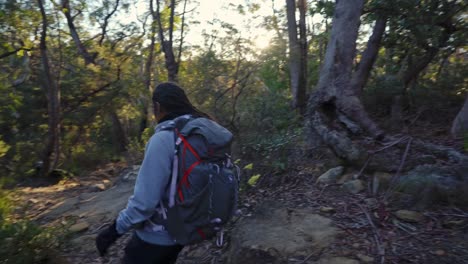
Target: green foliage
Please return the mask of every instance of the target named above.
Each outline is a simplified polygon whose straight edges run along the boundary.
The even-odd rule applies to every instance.
[[[288,153],[289,149],[294,148],[298,142],[302,133],[302,125],[299,116],[290,109],[288,96],[286,98],[287,90],[283,93],[262,93],[255,97],[244,100],[241,107],[243,110],[241,116],[241,121],[239,125],[241,133],[237,138],[239,143],[243,160],[254,162],[257,168],[262,168],[267,167],[279,171],[285,171],[288,167]]]
[[[245,165],[243,169],[248,170],[252,170],[253,168],[253,163],[248,163],[250,164]]]
[[[127,162],[130,164],[136,164],[140,162],[143,158],[146,145],[154,133],[154,127],[147,127],[149,128],[145,128],[141,135],[140,139],[136,138],[132,138],[129,143],[127,147]]]
[[[0,188],[0,246],[0,263],[5,264],[13,264],[22,263],[26,264],[43,263],[51,257],[51,253],[54,249],[59,247],[62,242],[63,234],[61,230],[41,227],[26,219],[19,220],[13,219],[11,215],[13,202],[10,199],[11,195],[11,191],[6,191]]]
[[[0,247],[0,263],[7,264],[11,264],[22,263],[26,264],[41,263],[45,263],[51,256],[52,249],[59,247],[60,241],[57,237],[56,233],[52,230],[39,227],[31,222],[26,220],[25,220],[15,222],[5,221],[0,222],[0,243],[3,247]]]
[[[256,174],[256,175],[251,176],[248,181],[248,183],[247,181],[248,185],[253,186],[255,186],[258,181],[259,180],[261,176],[260,174]]]
[[[10,148],[10,146],[6,144],[2,139],[1,141],[1,135],[0,138],[0,158],[2,158]]]

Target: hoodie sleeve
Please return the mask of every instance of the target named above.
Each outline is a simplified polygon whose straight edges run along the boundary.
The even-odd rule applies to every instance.
[[[147,145],[144,158],[138,174],[133,194],[129,200],[126,208],[119,213],[116,223],[117,233],[122,234],[126,232],[134,226],[143,222],[151,217],[155,212],[156,208],[163,196],[170,178],[171,169],[174,152],[174,140],[172,131],[162,131],[153,135]]]

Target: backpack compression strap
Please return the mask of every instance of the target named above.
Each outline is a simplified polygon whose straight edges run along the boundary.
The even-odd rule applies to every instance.
[[[192,164],[187,170],[185,170],[181,179],[177,186],[177,191],[180,199],[183,203],[184,199],[182,189],[182,185],[189,187],[190,185],[188,179],[188,177],[194,168],[199,165],[202,161],[198,153],[193,148],[182,134],[181,135],[177,129],[174,130],[177,136],[176,147],[176,152],[174,157],[174,161],[178,160],[177,151],[179,144],[183,143],[182,159],[184,162],[187,148],[194,155],[197,161]],[[173,172],[171,183],[171,190],[170,194],[171,196],[170,201],[170,205],[175,203],[174,197],[175,195],[175,183],[177,179],[178,163],[173,162]],[[174,188],[173,186],[174,183]]]

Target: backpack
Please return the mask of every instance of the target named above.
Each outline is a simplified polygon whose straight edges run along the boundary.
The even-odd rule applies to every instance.
[[[185,245],[197,243],[218,236],[217,245],[222,246],[222,227],[230,220],[237,210],[237,204],[239,184],[239,168],[231,162],[230,149],[233,137],[231,132],[210,119],[204,118],[193,118],[189,115],[185,115],[172,120],[167,126],[163,126],[160,130],[173,130],[175,134],[175,151],[172,168],[172,174],[168,189],[168,200],[160,203],[158,222],[165,228],[178,244]]]

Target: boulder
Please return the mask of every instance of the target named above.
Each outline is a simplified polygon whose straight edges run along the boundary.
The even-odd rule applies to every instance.
[[[419,166],[400,177],[396,186],[396,191],[406,198],[404,203],[415,208],[421,209],[425,209],[434,205],[449,204],[465,207],[468,203],[468,166],[467,165],[458,167],[451,166],[443,167],[435,165],[427,165]]]
[[[320,176],[318,178],[316,182],[318,184],[331,184],[336,183],[336,182],[341,175],[342,175],[344,171],[344,167],[343,166],[339,166],[329,170]]]
[[[339,184],[345,184],[343,183],[347,182],[351,180],[354,180],[358,174],[358,172],[348,172],[350,173],[346,173],[340,177],[340,179],[336,182]]]
[[[365,188],[364,183],[360,180],[351,180],[353,181],[349,181],[343,184],[343,187],[349,192],[353,194],[356,194],[364,190]]]
[[[389,188],[393,175],[389,173],[383,172],[375,172],[372,179],[373,181],[373,189],[376,194],[379,190],[381,192],[386,190]]]
[[[300,255],[304,256],[309,255],[313,252],[319,251],[332,243],[338,233],[337,229],[331,225],[331,220],[322,216],[316,214],[310,209],[290,209],[285,205],[281,206],[276,203],[268,202],[259,206],[252,216],[241,220],[235,227],[231,240],[231,247],[228,256],[228,263],[232,264],[239,263],[262,263],[266,264],[287,263],[288,256]]]

